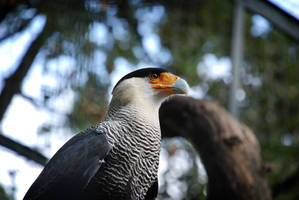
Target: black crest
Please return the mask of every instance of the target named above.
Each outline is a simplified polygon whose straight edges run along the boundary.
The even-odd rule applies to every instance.
[[[135,77],[139,77],[144,78],[142,77],[147,77],[153,74],[157,74],[158,75],[163,72],[168,72],[168,71],[162,68],[144,68],[136,70],[132,72],[131,72],[120,79],[114,87],[113,90],[114,92],[114,90],[117,86],[118,84],[127,79]]]

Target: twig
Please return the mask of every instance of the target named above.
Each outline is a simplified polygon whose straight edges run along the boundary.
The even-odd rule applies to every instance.
[[[34,161],[39,164],[43,166],[47,163],[48,159],[48,158],[43,155],[39,152],[28,147],[13,140],[5,136],[1,133],[0,134],[0,145],[7,148],[8,149],[13,151],[22,156],[23,156],[28,159]]]

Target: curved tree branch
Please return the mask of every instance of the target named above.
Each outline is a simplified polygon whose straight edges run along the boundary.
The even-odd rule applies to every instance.
[[[215,103],[210,101],[198,100],[188,97],[179,96],[171,99],[162,105],[160,111],[160,120],[162,135],[166,137],[182,136],[190,140],[198,151],[208,174],[208,200],[224,199],[247,200],[270,200],[271,196],[270,191],[267,185],[264,170],[260,156],[260,148],[257,140],[252,131],[246,126],[235,119],[225,110]]]

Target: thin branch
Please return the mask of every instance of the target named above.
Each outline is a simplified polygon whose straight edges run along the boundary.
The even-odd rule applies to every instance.
[[[15,94],[19,93],[22,82],[30,68],[31,67],[35,57],[43,45],[46,38],[48,38],[44,35],[49,34],[45,29],[47,24],[46,24],[43,29],[31,44],[30,46],[23,57],[19,65],[16,70],[10,77],[5,80],[5,84],[3,89],[0,95],[0,121],[2,120],[6,110],[12,99]]]
[[[41,101],[38,100],[33,97],[27,95],[21,92],[18,94],[30,103],[37,108],[41,108],[46,110],[52,113],[54,113],[64,115],[65,113],[59,111],[54,109],[55,108],[52,108]]]
[[[21,32],[27,28],[29,23],[34,19],[35,16],[36,18],[37,13],[37,11],[32,18],[28,19],[22,21],[21,25],[14,27],[13,26],[13,30],[8,31],[8,33],[7,33],[1,37],[0,38],[0,43],[9,38],[15,35],[16,34]]]
[[[46,39],[50,36],[51,32],[46,29],[48,23],[46,23],[42,30],[34,40],[31,44],[27,50],[15,72],[9,77],[5,80],[5,84],[2,91],[0,95],[0,121],[2,120],[5,113],[14,95],[20,93],[20,89],[23,81],[33,63],[34,59],[43,45]],[[38,152],[30,148],[12,140],[6,137],[0,133],[0,145],[1,145],[21,155],[42,165],[45,165],[48,159],[44,156]]]
[[[41,108],[42,106],[43,105],[39,102],[37,101],[39,100],[34,99],[34,98],[24,94],[25,93],[20,93],[19,95],[29,102],[34,106],[37,108]]]
[[[39,152],[30,148],[15,141],[5,136],[1,133],[0,134],[0,145],[7,148],[8,149],[13,151],[22,156],[23,156],[28,159],[34,161],[39,164],[43,166],[47,163],[48,159],[48,158],[43,155]]]

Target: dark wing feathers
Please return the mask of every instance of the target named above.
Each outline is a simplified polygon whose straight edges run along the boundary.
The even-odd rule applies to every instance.
[[[156,179],[156,180],[148,190],[145,197],[145,200],[155,200],[158,194],[158,179]]]
[[[39,176],[30,188],[24,198],[24,200],[44,200],[74,199],[72,200],[82,199],[83,191],[100,167],[103,160],[111,149],[107,141],[105,134],[98,132],[94,129],[90,128],[85,131],[78,134],[68,141],[53,157],[48,163]]]

